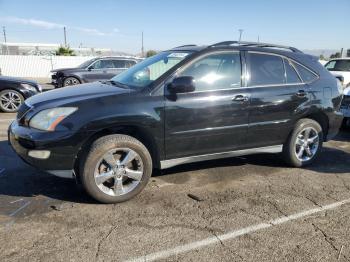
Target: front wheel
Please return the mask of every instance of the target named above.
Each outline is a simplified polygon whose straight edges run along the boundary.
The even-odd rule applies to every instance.
[[[4,111],[2,112],[12,113],[17,112],[19,108],[24,101],[24,97],[18,92],[14,90],[4,90],[0,92],[0,110]]]
[[[140,193],[147,183],[152,173],[152,159],[146,147],[141,142],[134,138],[126,135],[108,135],[97,140],[93,143],[82,165],[83,166],[81,176],[83,185],[88,194],[98,201],[104,203],[116,203],[128,200]]]
[[[312,163],[318,156],[321,150],[323,141],[323,133],[322,128],[319,123],[311,119],[302,119],[297,122],[293,131],[286,142],[283,147],[283,155],[286,162],[292,166],[297,167],[301,167],[306,166]]]
[[[81,83],[77,78],[73,77],[68,77],[64,79],[63,83],[63,87],[65,87],[75,85],[81,84]]]

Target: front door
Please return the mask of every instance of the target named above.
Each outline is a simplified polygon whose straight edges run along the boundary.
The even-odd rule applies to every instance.
[[[243,148],[245,143],[247,130],[248,118],[249,93],[246,89],[241,87],[241,60],[239,52],[226,52],[217,52],[205,55],[197,59],[184,67],[176,76],[192,76],[195,81],[195,91],[188,93],[178,94],[174,97],[166,94],[165,105],[165,137],[166,159],[180,158],[181,157],[225,152]]]

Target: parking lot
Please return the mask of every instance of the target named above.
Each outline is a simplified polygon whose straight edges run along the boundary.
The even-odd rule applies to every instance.
[[[94,202],[73,181],[53,177],[27,166],[12,152],[7,142],[6,131],[9,124],[16,115],[0,113],[0,260],[5,261],[122,261],[126,260],[145,261],[149,260],[180,261],[350,261],[350,227],[349,223],[350,209],[350,168],[349,164],[350,144],[350,132],[343,129],[334,141],[326,143],[322,154],[315,164],[305,169],[287,168],[278,155],[267,154],[211,161],[180,166],[156,174],[143,192],[131,201],[116,205],[104,205]]]

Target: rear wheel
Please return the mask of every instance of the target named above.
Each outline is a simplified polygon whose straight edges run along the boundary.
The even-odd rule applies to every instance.
[[[140,193],[147,183],[152,173],[152,159],[147,149],[141,142],[134,138],[126,135],[109,135],[96,140],[93,144],[84,162],[81,176],[83,185],[88,194],[98,201],[104,203],[116,203],[128,200]]]
[[[22,95],[18,92],[14,90],[4,90],[0,92],[0,108],[2,111],[10,113],[17,112],[20,106],[24,101],[24,99]]]
[[[81,83],[77,78],[73,77],[68,77],[64,79],[63,83],[63,87],[75,85],[81,84]]]
[[[322,147],[323,137],[323,133],[322,128],[319,123],[311,119],[300,119],[296,124],[294,130],[284,145],[283,149],[283,153],[285,161],[292,166],[299,167],[307,166],[313,162],[318,156]]]

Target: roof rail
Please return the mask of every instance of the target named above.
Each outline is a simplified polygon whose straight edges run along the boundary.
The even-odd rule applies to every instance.
[[[227,46],[237,45],[238,46],[242,46],[261,47],[265,48],[263,47],[269,48],[269,47],[273,48],[288,49],[292,51],[293,52],[301,53],[303,52],[298,49],[293,47],[281,45],[272,44],[268,43],[254,42],[236,41],[222,41],[224,42],[219,42],[211,45],[207,47]]]
[[[184,45],[175,47],[172,49],[185,47],[197,46],[194,44],[187,44],[189,45]]]

